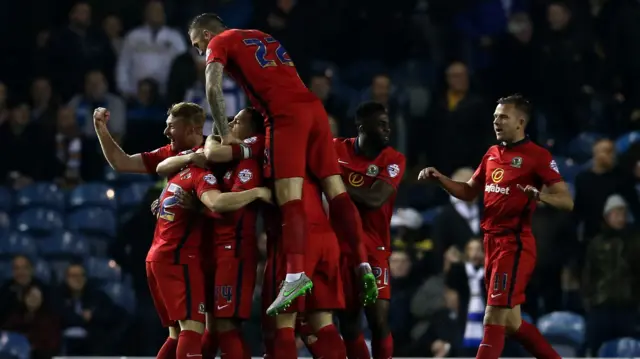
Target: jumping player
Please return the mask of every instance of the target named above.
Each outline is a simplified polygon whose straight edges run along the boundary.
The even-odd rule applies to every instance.
[[[360,241],[362,237],[361,221],[342,181],[334,150],[330,145],[332,138],[326,114],[321,102],[307,89],[299,77],[291,59],[280,43],[269,35],[257,30],[227,29],[216,14],[202,14],[195,18],[189,28],[189,36],[194,47],[206,54],[206,91],[215,125],[224,145],[239,142],[229,131],[225,117],[225,105],[222,90],[222,78],[224,70],[244,88],[253,105],[261,111],[267,121],[267,143],[265,176],[274,180],[275,195],[282,214],[282,233],[287,264],[287,275],[278,295],[267,311],[273,315],[285,308],[297,297],[306,293],[313,286],[312,282],[304,273],[304,256],[308,233],[302,199],[303,182],[308,170],[314,177],[321,179],[323,189],[329,200],[334,228],[339,238],[353,243],[362,277],[366,302],[376,300],[377,290],[370,266],[366,261],[366,253]]]
[[[404,174],[406,161],[403,155],[388,145],[390,132],[389,118],[384,105],[374,102],[367,102],[360,105],[356,112],[356,124],[359,137],[333,140],[339,159],[343,178],[347,185],[347,191],[357,206],[363,223],[365,244],[377,283],[379,296],[375,304],[365,307],[364,311],[372,333],[372,344],[373,358],[378,359],[392,358],[393,350],[393,341],[388,323],[389,303],[391,294],[388,259],[391,253],[390,232],[390,224],[397,188]],[[361,304],[358,293],[354,291],[356,279],[351,269],[354,258],[349,246],[342,244],[342,275],[346,300],[346,310],[339,315],[340,327],[347,348],[348,358],[364,359],[369,357],[369,352],[361,332],[360,323]]]
[[[560,209],[569,211],[573,209],[573,201],[566,184],[559,173],[557,165],[548,151],[530,141],[525,134],[525,129],[530,119],[530,103],[520,95],[512,95],[498,100],[493,123],[496,138],[502,143],[490,147],[473,176],[468,182],[456,182],[443,175],[434,168],[422,169],[418,178],[436,181],[453,196],[465,201],[472,201],[484,190],[484,208],[481,226],[484,232],[485,266],[485,283],[488,295],[484,323],[484,336],[477,353],[477,359],[498,359],[502,352],[506,334],[515,339],[536,358],[561,358],[532,324],[522,320],[520,305],[525,302],[525,290],[535,266],[536,256],[536,243],[531,231],[531,217],[538,201]],[[543,186],[547,188],[543,191],[539,190]]]
[[[205,335],[216,335],[215,342],[219,343],[221,353],[231,359],[242,359],[244,351],[243,340],[240,333],[240,324],[250,317],[257,267],[256,221],[261,205],[254,200],[264,198],[264,190],[258,188],[262,183],[262,156],[248,156],[229,165],[221,180],[223,193],[219,195],[213,209],[223,216],[214,220],[214,247],[212,255],[215,259],[214,278],[211,283],[206,284],[213,289],[215,296],[207,312],[209,326],[214,323],[216,334],[210,326]],[[242,150],[262,154],[264,146],[263,121],[262,115],[250,107],[239,112],[230,124],[233,135],[244,140]],[[203,153],[197,152],[185,155],[169,158],[158,165],[158,172],[171,173],[190,163],[206,168],[207,162]],[[232,152],[220,145],[213,153],[221,160],[225,159],[224,152]],[[205,347],[202,356],[211,357],[216,356]]]
[[[292,302],[291,306],[275,317],[263,316],[263,325],[266,353],[266,358],[289,359],[297,358],[294,330],[296,325],[296,315],[303,313],[312,333],[317,339],[313,351],[318,358],[333,359],[346,359],[346,351],[338,330],[333,324],[333,312],[343,309],[345,305],[340,274],[340,247],[323,207],[320,186],[309,179],[305,179],[302,197],[310,234],[305,254],[306,262],[304,268],[314,282],[313,292]],[[286,275],[286,261],[279,249],[284,244],[280,235],[280,220],[276,218],[268,222],[272,225],[268,229],[268,253],[263,286],[263,305],[265,309],[277,294],[278,287]],[[277,212],[270,214],[277,217]]]

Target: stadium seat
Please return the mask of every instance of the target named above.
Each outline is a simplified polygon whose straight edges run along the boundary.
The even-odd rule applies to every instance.
[[[524,311],[521,316],[522,316],[522,320],[526,321],[532,324],[535,324],[532,317],[528,313],[524,313]]]
[[[93,279],[97,280],[103,283],[116,282],[121,282],[123,277],[122,276],[122,272],[120,267],[114,260],[103,258],[90,257],[86,259],[84,263],[88,276]]]
[[[23,335],[19,333],[7,331],[2,331],[0,334],[0,353],[8,354],[18,359],[30,359],[31,347],[29,342],[27,338]]]
[[[568,148],[569,156],[578,162],[582,162],[587,160],[591,158],[592,154],[592,148],[596,141],[604,137],[602,135],[595,133],[583,132],[575,138],[569,142]]]
[[[112,184],[119,184],[117,185],[139,182],[150,182],[154,180],[150,175],[146,174],[119,173],[114,170],[109,166],[106,166],[104,171],[105,175],[105,180]]]
[[[9,214],[5,212],[0,211],[0,236],[7,235],[5,234],[9,231],[11,224],[11,222]]]
[[[62,229],[64,225],[64,222],[62,216],[58,211],[42,208],[32,208],[26,210],[19,215],[16,220],[16,229],[22,232],[31,234],[35,236],[45,236]]]
[[[103,207],[113,209],[116,207],[116,199],[115,192],[111,186],[103,183],[90,183],[86,184],[80,185],[70,193],[69,202],[70,206],[74,208],[83,207]]]
[[[60,259],[69,260],[79,260],[89,254],[89,247],[86,240],[79,234],[75,234],[71,232],[59,232],[61,233],[56,233],[46,238],[41,239],[38,243],[39,251],[42,257],[48,260],[56,260]]]
[[[109,248],[112,242],[112,238],[108,236],[89,235],[86,236],[87,242],[89,249],[89,254],[92,256],[106,258],[109,254]]]
[[[127,311],[127,312],[132,313],[136,308],[136,302],[135,293],[133,289],[130,284],[125,283],[121,282],[109,282],[102,287],[103,291],[109,296],[114,303]]]
[[[10,234],[6,237],[0,242],[0,256],[10,258],[14,256],[19,254],[24,255],[30,258],[35,258],[37,254],[37,248],[36,243],[32,237],[24,233],[15,232]]]
[[[139,182],[135,183],[132,183],[118,191],[118,209],[128,209],[133,207],[137,207],[142,201],[145,197],[149,189],[153,184],[152,182]]]
[[[23,208],[30,207],[38,207],[54,209],[60,211],[64,210],[65,204],[65,197],[63,191],[56,185],[52,183],[42,182],[40,183],[36,183],[26,187],[18,191],[15,198],[16,206]]]
[[[569,312],[553,312],[539,318],[537,325],[540,331],[547,339],[561,356],[566,357],[575,357],[583,345],[585,338],[585,321],[583,317],[577,314]]]
[[[101,208],[83,208],[77,210],[68,216],[67,221],[67,228],[73,231],[79,232],[85,235],[99,235],[108,236],[113,238],[116,234],[116,219],[112,210]]]
[[[598,352],[598,357],[603,358],[627,358],[640,357],[640,341],[633,338],[621,338],[605,342],[600,348]]]
[[[622,135],[617,139],[615,143],[616,147],[617,154],[622,154],[628,151],[632,145],[640,139],[640,131],[633,131]]]
[[[10,212],[12,209],[13,202],[13,198],[11,190],[6,187],[2,186],[0,186],[0,212]]]

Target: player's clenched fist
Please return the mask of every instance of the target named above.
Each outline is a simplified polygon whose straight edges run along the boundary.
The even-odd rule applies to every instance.
[[[99,124],[104,125],[108,120],[110,116],[110,112],[105,108],[101,107],[99,107],[94,110],[93,118],[94,122],[94,126]]]
[[[433,167],[429,167],[420,171],[419,176],[418,174],[418,179],[421,180],[437,179],[441,177],[441,173],[436,169]]]

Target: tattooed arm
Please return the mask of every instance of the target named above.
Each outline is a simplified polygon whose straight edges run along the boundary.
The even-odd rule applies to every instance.
[[[223,82],[223,65],[218,62],[211,62],[206,67],[205,73],[206,75],[206,95],[211,109],[211,113],[214,121],[214,126],[217,130],[217,134],[224,138],[230,134],[225,108],[225,101],[222,88]]]

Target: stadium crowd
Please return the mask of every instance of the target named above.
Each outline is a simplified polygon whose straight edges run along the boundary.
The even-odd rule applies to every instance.
[[[597,355],[601,344],[615,338],[640,336],[640,233],[635,225],[640,218],[640,141],[640,63],[640,2],[636,0],[559,1],[555,0],[410,0],[391,2],[377,0],[269,1],[233,0],[221,1],[171,0],[150,2],[37,0],[6,2],[0,7],[0,116],[0,261],[4,283],[0,288],[0,329],[26,333],[35,359],[59,355],[154,355],[165,336],[151,304],[143,264],[156,221],[148,208],[162,188],[146,175],[118,175],[108,168],[99,149],[91,116],[96,106],[110,109],[109,128],[127,153],[145,152],[164,145],[165,110],[171,102],[190,101],[207,106],[204,91],[204,63],[187,42],[185,27],[192,16],[203,11],[217,11],[231,27],[261,29],[276,36],[289,51],[309,88],[324,102],[335,136],[354,136],[353,112],[358,103],[368,98],[387,105],[393,129],[392,144],[408,158],[407,172],[398,193],[397,211],[392,220],[394,250],[390,259],[392,291],[390,322],[396,343],[396,356],[474,356],[479,342],[470,325],[480,320],[484,306],[481,233],[479,228],[480,200],[468,203],[449,198],[440,188],[416,181],[418,170],[429,164],[461,181],[469,179],[489,144],[496,142],[490,122],[495,98],[518,91],[531,99],[536,109],[529,136],[552,151],[562,174],[574,192],[575,212],[566,214],[541,206],[533,216],[539,261],[522,310],[535,320],[555,311],[570,311],[585,319],[586,337],[575,340],[576,355]],[[260,284],[255,290],[255,318],[244,326],[255,356],[260,354]],[[228,78],[224,86],[228,115],[235,114],[247,104],[243,92]],[[508,344],[504,356],[521,356],[520,348]]]

